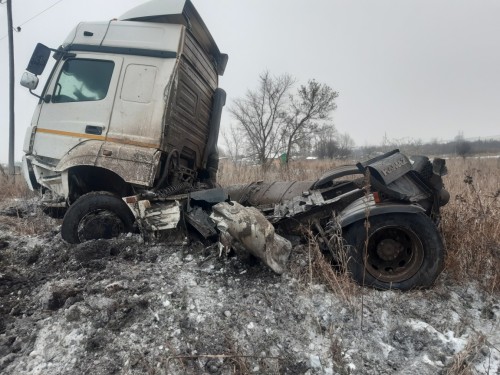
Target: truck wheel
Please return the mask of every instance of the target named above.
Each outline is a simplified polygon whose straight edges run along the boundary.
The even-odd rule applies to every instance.
[[[347,268],[354,280],[360,284],[374,287],[380,289],[390,289],[409,290],[415,288],[425,288],[431,286],[444,267],[444,247],[439,232],[431,219],[422,214],[394,213],[374,216],[369,218],[368,240],[366,240],[367,231],[363,221],[355,223],[348,227],[344,237],[348,245],[347,257],[348,261]]]
[[[61,232],[62,238],[69,243],[79,243],[93,239],[107,239],[115,237],[122,233],[126,233],[132,230],[134,221],[134,217],[128,206],[119,197],[108,192],[92,192],[79,197],[68,209],[64,217]]]

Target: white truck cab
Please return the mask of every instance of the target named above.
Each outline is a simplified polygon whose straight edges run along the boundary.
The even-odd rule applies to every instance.
[[[56,62],[40,95],[34,94],[39,100],[25,137],[23,167],[26,180],[31,188],[43,190],[46,205],[59,206],[71,205],[89,193],[102,192],[109,196],[123,197],[139,190],[161,189],[183,184],[214,184],[218,165],[217,144],[221,112],[225,102],[225,92],[218,87],[218,76],[223,74],[228,56],[221,53],[197,11],[189,0],[152,0],[131,10],[118,19],[104,22],[83,22],[76,26],[57,51],[39,44],[21,81],[22,86],[34,91],[52,50]]]

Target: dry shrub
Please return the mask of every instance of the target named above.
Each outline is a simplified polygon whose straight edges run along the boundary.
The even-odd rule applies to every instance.
[[[271,374],[281,374],[281,362],[285,358],[271,356],[249,355],[244,353],[243,349],[239,346],[237,340],[226,337],[226,350],[220,354],[189,354],[185,355],[181,354],[169,356],[162,361],[161,369],[165,368],[166,373],[197,373],[199,372],[205,374],[205,369],[210,373],[228,373],[242,375],[255,373],[252,369],[257,361],[262,373]],[[147,368],[152,367],[146,362]],[[157,372],[149,372],[153,374]]]
[[[21,236],[33,236],[45,233],[57,227],[58,224],[56,220],[51,218],[43,213],[41,209],[37,207],[34,212],[29,213],[26,217],[22,213],[17,216],[6,216],[0,215],[0,225]]]
[[[351,372],[348,366],[348,362],[345,357],[346,349],[342,345],[341,340],[337,337],[335,337],[333,333],[330,333],[330,354],[333,364],[336,373],[343,374],[350,374]]]
[[[57,225],[55,221],[43,213],[41,207],[32,202],[30,203],[30,199],[35,197],[35,193],[30,191],[23,177],[20,175],[9,176],[0,172],[0,210],[3,214],[0,217],[0,223],[2,227],[7,228],[13,232],[23,236],[30,236],[40,234],[52,229]]]
[[[445,374],[449,375],[469,375],[478,374],[473,365],[476,359],[481,356],[481,350],[487,342],[485,336],[478,334],[470,339],[467,343],[464,349],[458,353],[453,357],[453,361],[450,367]]]
[[[320,236],[313,233],[311,229],[304,229],[304,236],[309,239],[307,244],[294,249],[295,257],[307,260],[307,265],[305,266],[299,262],[293,262],[290,266],[291,274],[304,285],[311,285],[317,283],[325,285],[328,289],[341,298],[346,303],[352,306],[357,304],[356,299],[359,293],[359,287],[351,278],[346,268],[347,261],[346,248],[344,241],[339,233],[330,234],[329,240],[329,244],[335,254],[336,259],[321,250],[319,243],[323,241]]]
[[[33,193],[29,189],[24,179],[21,175],[6,175],[1,166],[0,167],[0,201],[11,198],[25,198],[32,197]]]
[[[447,162],[449,174],[445,179],[446,188],[450,191],[451,196],[450,203],[443,208],[443,215],[441,227],[447,250],[446,267],[449,274],[457,281],[476,280],[490,293],[500,291],[500,163],[494,159],[452,159]]]

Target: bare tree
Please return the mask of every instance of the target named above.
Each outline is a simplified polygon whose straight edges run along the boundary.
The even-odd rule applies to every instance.
[[[459,132],[459,134],[455,137],[455,141],[456,153],[464,159],[465,159],[468,154],[471,153],[472,147],[471,142],[467,141],[464,137],[463,132]]]
[[[315,150],[315,154],[318,158],[323,159],[333,159],[336,154],[338,149],[338,145],[336,139],[332,137],[330,137],[325,139],[321,139],[316,145]]]
[[[339,148],[337,138],[338,140],[338,133],[333,124],[326,124],[321,126],[318,131],[315,135],[315,142],[314,153],[318,158],[323,159],[330,159],[334,158],[337,154]]]
[[[231,124],[228,131],[222,131],[222,135],[226,146],[227,147],[226,151],[229,157],[233,163],[235,163],[242,158],[241,149],[242,151],[241,144],[241,138],[239,134],[237,129]]]
[[[351,136],[347,133],[341,133],[337,138],[338,143],[338,147],[337,156],[342,159],[344,159],[351,155],[353,149],[355,145],[355,143]]]
[[[286,141],[286,153],[288,161],[293,146],[302,143],[304,139],[309,138],[320,130],[320,123],[317,121],[328,120],[331,112],[337,108],[334,100],[338,97],[338,93],[326,84],[321,84],[314,80],[310,80],[307,85],[303,85],[298,89],[296,97],[290,97],[290,108],[286,117],[286,127],[283,134]]]
[[[382,152],[388,152],[398,147],[396,142],[395,139],[390,139],[387,134],[386,132],[385,132],[383,137],[381,143]]]
[[[254,91],[248,91],[244,98],[236,99],[228,110],[237,121],[242,132],[245,136],[249,153],[265,168],[268,166],[269,160],[277,156],[280,151],[283,133],[282,129],[286,122],[286,114],[288,102],[287,95],[294,83],[294,79],[288,73],[273,78],[267,71],[260,75],[258,88]]]

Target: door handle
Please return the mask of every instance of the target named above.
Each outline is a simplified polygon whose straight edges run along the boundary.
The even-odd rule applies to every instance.
[[[85,133],[95,135],[102,135],[103,128],[102,126],[88,125],[87,125],[85,129]]]

